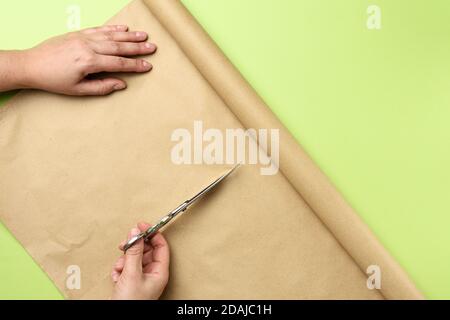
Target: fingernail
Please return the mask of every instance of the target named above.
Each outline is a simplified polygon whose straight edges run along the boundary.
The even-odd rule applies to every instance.
[[[150,70],[152,67],[152,65],[147,61],[146,60],[142,60],[142,64],[144,68]]]
[[[117,273],[113,273],[112,276],[113,281],[116,282],[118,281],[119,275]]]
[[[148,35],[144,32],[136,32],[136,37],[142,39],[146,38],[147,36]]]
[[[126,84],[124,83],[118,83],[114,85],[114,90],[121,90],[126,88]]]
[[[149,42],[145,43],[145,47],[149,49],[154,50],[156,49],[156,45],[152,43],[147,43]]]
[[[127,25],[120,25],[116,26],[116,29],[120,31],[125,31],[129,28],[128,27]]]

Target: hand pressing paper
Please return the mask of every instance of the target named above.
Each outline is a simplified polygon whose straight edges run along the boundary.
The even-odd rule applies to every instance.
[[[92,77],[102,72],[130,72],[139,73],[151,71],[152,66],[148,61],[141,59],[133,59],[128,56],[153,54],[156,50],[156,45],[146,41],[148,37],[147,33],[129,31],[127,25],[109,25],[101,27],[88,29],[52,38],[33,48],[21,51],[6,51],[0,52],[0,69],[2,73],[2,80],[0,84],[0,91],[29,88],[45,90],[51,92],[77,96],[90,95],[106,95],[118,90],[126,89],[126,83],[122,80],[115,77]]]

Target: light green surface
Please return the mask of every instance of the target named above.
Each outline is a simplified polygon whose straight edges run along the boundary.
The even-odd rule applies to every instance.
[[[338,1],[320,0],[182,0],[306,149],[375,232],[382,242],[408,272],[428,298],[450,298],[450,204],[448,200],[450,189],[450,1],[446,0],[379,0],[375,1],[355,0]],[[65,9],[68,4],[80,4],[82,11],[82,26],[101,24],[126,4],[128,0],[40,0],[16,0],[0,3],[1,48],[22,48],[36,43],[51,35],[67,31]],[[4,228],[0,228],[0,298],[56,298],[61,297],[51,283]],[[366,10],[369,4],[378,4],[382,11],[382,30],[366,29]]]

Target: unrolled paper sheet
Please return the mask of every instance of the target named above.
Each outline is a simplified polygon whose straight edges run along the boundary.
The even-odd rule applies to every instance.
[[[110,297],[112,287],[110,276],[111,266],[121,253],[117,248],[129,229],[139,221],[152,222],[197,192],[229,167],[225,165],[179,165],[172,162],[171,153],[175,143],[170,137],[178,127],[192,131],[196,120],[205,128],[278,129],[280,136],[280,171],[274,175],[261,175],[261,166],[245,164],[221,186],[163,231],[171,246],[171,277],[163,298],[174,299],[223,298],[272,299],[342,299],[422,298],[414,285],[320,171],[178,0],[135,0],[107,23],[126,24],[132,29],[146,31],[158,46],[158,52],[149,59],[155,67],[151,73],[125,76],[129,88],[106,97],[70,97],[30,90],[19,93],[0,112],[0,218],[67,298],[88,299]],[[381,290],[368,289],[366,268],[371,265],[380,266],[382,280]],[[78,266],[81,273],[81,289],[72,288],[66,284],[69,266]]]

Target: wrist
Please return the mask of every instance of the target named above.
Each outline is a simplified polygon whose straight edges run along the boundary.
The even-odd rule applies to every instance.
[[[30,76],[31,72],[30,71],[29,54],[29,50],[23,50],[21,51],[17,51],[14,53],[15,65],[15,71],[16,75],[14,80],[19,89],[33,88],[32,81]]]
[[[26,51],[13,50],[15,51],[4,51],[0,52],[0,91],[4,91],[20,89],[29,88],[30,86],[30,82],[27,70],[28,68],[27,55]]]

